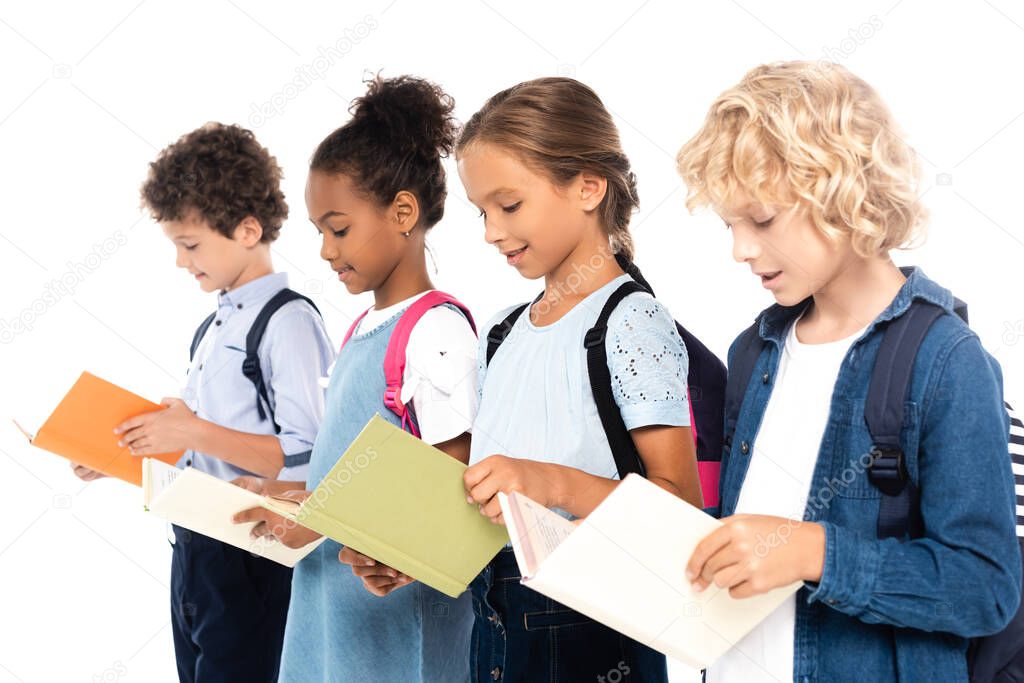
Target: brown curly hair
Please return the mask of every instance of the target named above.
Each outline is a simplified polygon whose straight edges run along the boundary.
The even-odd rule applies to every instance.
[[[230,238],[241,221],[250,215],[259,222],[263,230],[261,241],[267,243],[275,240],[288,213],[288,207],[280,187],[282,172],[275,158],[256,139],[252,132],[239,126],[212,122],[186,134],[162,151],[149,167],[149,174],[141,189],[142,201],[156,221],[178,221],[184,219],[194,210],[217,231]]]

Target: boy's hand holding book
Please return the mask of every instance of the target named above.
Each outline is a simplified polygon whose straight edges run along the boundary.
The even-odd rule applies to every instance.
[[[721,520],[722,526],[704,538],[696,547],[686,567],[686,575],[698,593],[713,584],[728,591],[733,598],[748,598],[798,581],[819,582],[822,575],[825,550],[825,535],[823,526],[812,522],[765,515],[738,514]]]
[[[191,447],[194,435],[200,420],[181,398],[164,398],[161,402],[163,409],[141,414],[124,421],[114,429],[114,433],[119,436],[118,446],[128,447],[131,454],[138,456],[150,456],[156,454],[185,450]]]

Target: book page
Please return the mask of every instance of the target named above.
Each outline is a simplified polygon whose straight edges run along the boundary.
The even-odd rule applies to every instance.
[[[513,492],[507,495],[499,494],[499,501],[503,503],[503,510],[507,509],[506,515],[511,517],[509,528],[513,543],[513,548],[517,553],[517,560],[521,560],[521,571],[524,577],[533,576],[541,563],[577,528],[572,522],[520,494]]]
[[[158,460],[150,458],[145,458],[144,467],[144,479],[143,486],[145,494],[144,502],[147,507],[154,500],[175,481],[182,470]]]
[[[154,460],[143,468],[144,476],[152,481],[151,488],[144,490],[144,495],[151,491],[153,496],[146,507],[148,512],[186,529],[226,543],[250,553],[261,556],[291,568],[321,543],[321,538],[299,549],[292,549],[278,542],[272,537],[253,538],[251,532],[256,523],[252,522],[235,524],[232,520],[234,515],[244,510],[261,507],[266,497],[191,467],[179,470]]]
[[[11,421],[15,426],[27,439],[31,443],[34,438],[34,434],[30,432],[25,428],[16,420],[12,419]]]
[[[749,598],[733,598],[727,590],[713,586],[697,594],[682,573],[697,544],[723,523],[651,482],[631,473],[539,566],[533,575],[523,578],[523,584],[642,643],[698,669],[707,667],[801,587],[801,581]]]

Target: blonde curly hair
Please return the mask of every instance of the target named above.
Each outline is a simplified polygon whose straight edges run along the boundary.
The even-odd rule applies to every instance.
[[[757,66],[715,100],[700,131],[682,147],[677,157],[677,168],[688,189],[686,204],[690,211],[707,206],[718,209],[727,205],[738,190],[743,190],[755,201],[766,206],[803,206],[821,232],[833,239],[849,233],[853,249],[862,257],[880,256],[892,249],[908,246],[922,231],[928,215],[918,196],[920,170],[915,151],[901,138],[890,111],[873,88],[842,66],[828,62],[791,61]]]

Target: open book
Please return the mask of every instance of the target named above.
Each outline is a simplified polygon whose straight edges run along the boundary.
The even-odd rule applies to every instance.
[[[303,504],[268,497],[264,503],[267,508],[373,558],[449,596],[457,597],[509,539],[504,527],[493,524],[467,501],[462,480],[466,465],[375,415]]]
[[[249,536],[254,524],[236,524],[231,521],[233,515],[244,510],[262,506],[265,497],[193,468],[180,469],[155,459],[144,458],[142,471],[143,479],[142,484],[145,509],[177,525],[277,562],[291,568],[321,543],[323,538],[297,549],[290,548],[269,537],[254,539]]]
[[[696,544],[722,523],[638,475],[630,475],[578,526],[520,494],[498,495],[524,585],[533,589],[694,668],[706,668],[770,614],[803,584],[799,582],[752,598],[736,599],[712,584],[702,594],[693,591],[683,572]]]
[[[119,436],[113,433],[114,428],[129,418],[145,413],[164,409],[160,406],[87,372],[83,373],[34,436],[15,421],[18,428],[34,446],[50,451],[71,461],[139,486],[142,479],[141,457],[132,455],[127,447],[118,446]],[[152,456],[166,463],[175,464],[183,454],[179,452]]]

